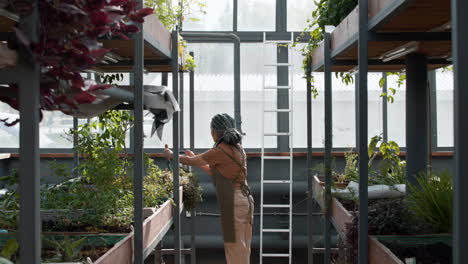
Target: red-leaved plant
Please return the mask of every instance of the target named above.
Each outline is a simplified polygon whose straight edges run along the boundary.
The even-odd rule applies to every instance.
[[[32,56],[41,66],[40,99],[41,110],[59,110],[70,115],[79,104],[94,103],[100,99],[94,92],[98,90],[107,89],[110,85],[97,84],[93,81],[85,80],[80,73],[99,64],[110,50],[103,48],[99,40],[103,38],[114,38],[129,39],[130,35],[139,31],[135,23],[144,23],[144,17],[153,13],[153,9],[149,8],[139,9],[136,1],[128,0],[38,0],[41,21],[39,43],[31,43],[26,35],[15,28],[18,43],[28,48],[31,52]],[[5,102],[15,109],[19,109],[18,85],[9,85],[8,96],[0,94],[0,101]],[[28,0],[17,0],[13,1],[22,15],[28,12],[32,6]],[[15,125],[19,120],[11,122],[1,119],[7,125]]]

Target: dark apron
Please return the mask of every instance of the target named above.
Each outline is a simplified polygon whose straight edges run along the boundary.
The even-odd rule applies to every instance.
[[[239,166],[241,170],[240,170],[235,179],[229,179],[221,175],[221,173],[214,167],[211,168],[213,173],[213,181],[216,188],[216,193],[218,202],[218,206],[221,214],[221,220],[222,230],[224,242],[229,242],[236,243],[235,234],[234,211],[234,194],[236,185],[240,185],[240,188],[244,196],[248,199],[249,203],[249,215],[251,215],[253,210],[253,206],[250,197],[251,194],[250,189],[246,182],[247,181],[241,181],[240,177],[242,170],[246,171],[245,166],[239,163],[236,159],[220,148],[217,148],[224,153]],[[244,160],[245,163],[245,157]]]

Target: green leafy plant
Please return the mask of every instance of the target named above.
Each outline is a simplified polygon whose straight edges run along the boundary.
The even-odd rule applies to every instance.
[[[348,181],[357,181],[359,177],[359,171],[357,166],[358,160],[358,154],[351,151],[345,153],[345,166],[344,170],[342,174],[345,180]]]
[[[370,183],[377,184],[384,184],[389,185],[402,184],[406,182],[406,178],[405,173],[406,163],[400,159],[400,149],[398,145],[395,141],[384,141],[380,135],[372,137],[368,147],[369,162],[368,166],[372,177],[369,177]],[[375,159],[378,155],[382,155],[382,160],[379,162],[377,170],[372,170],[372,164]]]
[[[185,0],[179,1],[179,5],[173,5],[173,0],[146,0],[145,3],[146,6],[153,8],[156,15],[161,22],[167,29],[172,30],[180,22],[187,20],[196,22],[200,20],[193,15],[201,14],[205,14],[206,5],[203,1],[199,0]]]
[[[80,252],[83,247],[87,237],[83,237],[79,239],[73,240],[68,237],[64,237],[66,238],[60,240],[44,238],[43,239],[50,247],[54,248],[57,252],[56,256],[55,256],[48,261],[72,262],[73,261],[80,261]]]
[[[380,88],[383,88],[385,84],[386,79],[388,79],[388,76],[397,76],[397,88],[399,88],[403,85],[404,85],[406,79],[406,75],[405,73],[397,72],[387,72],[385,78],[383,75],[379,81],[379,84]],[[381,93],[381,97],[386,97],[387,101],[391,103],[395,102],[394,101],[394,94],[395,96],[397,90],[396,88],[388,87],[388,91],[391,93],[387,92],[383,92]]]
[[[417,221],[429,224],[433,232],[449,233],[452,232],[453,202],[453,178],[450,172],[447,170],[442,172],[432,173],[421,173],[417,179],[417,185],[408,184],[410,192],[408,198],[408,204],[411,211]]]

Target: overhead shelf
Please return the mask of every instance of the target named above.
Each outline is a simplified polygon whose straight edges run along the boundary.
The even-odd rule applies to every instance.
[[[368,47],[369,71],[397,71],[405,68],[405,61],[401,58],[382,62],[385,55],[409,44],[417,46],[416,51],[428,55],[429,69],[436,69],[450,64],[449,59],[451,50],[450,31],[450,0],[369,0],[369,38]],[[353,70],[358,64],[358,49],[359,17],[358,6],[335,28],[331,35],[331,43],[332,71],[340,72]],[[314,51],[313,60],[313,71],[323,71],[324,55],[324,45],[323,43]]]
[[[145,50],[144,48],[145,70],[151,72],[172,72],[171,61],[172,39],[170,31],[165,28],[155,15],[146,16],[143,26]],[[117,61],[99,65],[93,70],[105,72],[127,72],[132,71],[134,54],[134,40],[110,39],[103,39],[102,42],[104,48],[110,49],[112,54],[117,58]],[[0,8],[0,33],[13,33],[13,27],[18,19],[18,16]],[[184,60],[179,58],[179,65]]]

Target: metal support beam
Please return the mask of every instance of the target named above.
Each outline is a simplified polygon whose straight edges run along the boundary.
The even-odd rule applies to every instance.
[[[179,168],[180,132],[179,128],[180,122],[180,112],[176,112],[173,116],[173,153],[174,153],[172,161],[173,179],[174,186],[173,191],[173,198],[175,203],[174,224],[174,261],[175,264],[181,264],[181,233],[180,208],[179,185]],[[173,93],[176,100],[179,100],[179,78],[178,49],[172,49],[172,58],[171,62],[172,66],[173,89]],[[178,43],[178,32],[173,30],[172,35],[172,40],[173,46],[177,47]]]
[[[407,62],[406,69],[406,157],[406,170],[408,183],[417,184],[416,178],[419,173],[426,171],[428,165],[429,147],[429,128],[428,124],[429,116],[429,91],[427,83],[428,78],[427,71],[427,56],[422,54],[414,53],[406,57]]]
[[[78,143],[78,135],[76,132],[78,129],[78,118],[74,117],[73,120],[73,132],[74,130],[73,137],[73,177],[76,178],[79,176],[78,173],[79,158],[78,154],[79,154],[77,149]]]
[[[20,201],[19,245],[21,263],[41,263],[41,231],[40,208],[40,175],[39,164],[40,160],[39,151],[40,146],[39,139],[39,116],[40,102],[39,104],[40,66],[36,63],[31,63],[31,58],[26,50],[22,48],[19,53],[19,63],[17,71],[14,75],[19,82],[20,110],[20,147],[19,151],[20,157],[20,177],[19,181]],[[19,25],[19,29],[28,36],[32,42],[38,41],[39,16],[38,5],[38,1],[33,1],[31,12],[20,20]]]
[[[144,250],[143,239],[143,178],[145,173],[144,164],[143,121],[144,98],[143,91],[144,51],[143,27],[142,24],[138,24],[139,29],[140,31],[134,35],[134,73],[134,149],[134,176],[133,180],[134,196],[134,238],[133,242],[134,262],[136,264],[144,264],[144,259],[143,254]],[[138,0],[139,7],[143,7],[143,0]]]
[[[161,85],[163,86],[167,86],[168,84],[168,73],[162,73],[161,80]]]
[[[311,80],[312,76],[311,67],[311,62],[310,58],[307,62],[306,74],[306,78],[307,114],[307,163],[306,167],[307,171],[308,186],[307,201],[307,213],[308,247],[308,264],[313,264],[313,248],[314,248],[312,216],[313,212],[313,198],[312,189],[313,191],[312,182],[312,91],[312,87]]]
[[[242,132],[242,128],[241,107],[241,99],[240,68],[240,42],[235,42],[234,45],[234,118],[236,122],[236,128],[241,132]]]
[[[387,75],[384,71],[382,74],[382,78],[384,79],[383,87],[382,88],[382,92],[386,95],[382,97],[382,112],[383,128],[382,126],[383,134],[383,141],[386,142],[388,141],[388,100],[387,94],[388,90]]]
[[[333,144],[332,142],[333,138],[332,127],[332,83],[331,60],[331,40],[330,42],[331,34],[326,31],[324,38],[324,77],[325,87],[324,92],[325,134],[325,154],[324,159],[325,175],[325,206],[324,242],[325,250],[324,256],[325,260],[325,264],[331,264],[331,215],[330,211],[331,205],[332,166],[332,155],[331,153]]]
[[[427,41],[451,41],[451,32],[378,32],[380,33],[374,32],[369,32],[369,41]]]
[[[432,154],[431,156],[432,151],[436,151],[437,149],[438,144],[437,139],[437,93],[436,76],[436,72],[437,71],[433,70],[429,72],[428,77],[429,92],[430,116],[430,122],[429,126],[431,131],[430,141],[431,151],[429,151],[429,157],[430,161],[432,158]],[[432,163],[431,161],[430,164]]]
[[[452,51],[454,67],[454,96],[455,136],[454,140],[455,152],[454,198],[454,210],[453,233],[454,238],[453,255],[453,264],[460,264],[468,263],[468,250],[465,249],[468,244],[468,212],[465,208],[468,203],[468,193],[466,190],[468,186],[468,151],[468,124],[465,119],[468,115],[468,105],[466,101],[468,98],[468,75],[466,72],[468,68],[468,28],[468,16],[465,14],[468,9],[468,2],[465,0],[452,0],[452,34],[453,38],[452,47]]]
[[[358,107],[358,138],[359,142],[357,147],[359,156],[358,162],[359,174],[359,201],[358,246],[358,264],[368,264],[368,144],[367,146],[368,138],[368,0],[358,0],[359,10],[359,21],[358,44],[358,69],[359,73],[358,84],[359,88]]]
[[[195,150],[194,139],[195,139],[194,134],[194,120],[195,116],[194,109],[195,111],[194,104],[194,73],[192,70],[190,73],[190,77],[189,84],[190,82],[189,91],[190,114],[190,148],[193,152]],[[196,264],[196,210],[192,208],[191,212],[191,264]],[[194,58],[194,52],[188,53]]]
[[[184,72],[180,72],[179,75],[180,73],[179,79],[180,77],[179,84],[180,84],[179,91],[179,97],[180,115],[180,122],[179,120],[180,126],[180,145],[181,149],[184,149],[185,146],[184,141]]]

